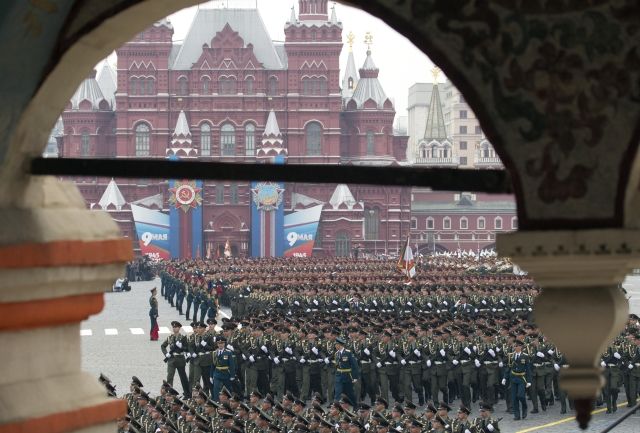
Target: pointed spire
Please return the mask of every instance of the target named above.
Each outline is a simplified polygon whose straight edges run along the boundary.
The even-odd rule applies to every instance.
[[[439,92],[437,80],[437,74],[440,72],[434,69],[432,72],[434,76],[434,82],[432,90],[430,103],[426,123],[424,138],[425,141],[429,142],[434,140],[439,141],[447,140],[447,135]]]
[[[283,142],[282,137],[274,110],[272,109],[269,114],[263,135],[262,146],[271,148],[278,147],[282,147]]]
[[[338,24],[338,21],[335,7],[335,3],[333,3],[332,8],[331,16],[330,21],[331,24]]]
[[[347,37],[350,47],[345,73],[343,77],[342,86],[342,97],[345,99],[351,98],[357,85],[359,77],[356,69],[354,56],[351,48],[353,41],[355,37],[352,32]]]
[[[346,184],[338,184],[331,197],[329,202],[334,209],[338,209],[341,204],[346,204],[348,208],[352,208],[357,203],[353,195]]]
[[[112,178],[104,192],[101,198],[98,202],[102,209],[107,209],[107,207],[111,205],[115,206],[117,210],[121,210],[126,203],[126,201],[123,196],[118,187],[114,179]]]
[[[393,104],[386,95],[382,86],[378,79],[379,70],[373,61],[371,53],[372,36],[368,31],[365,37],[365,42],[368,46],[367,57],[362,67],[359,71],[359,78],[351,100],[347,101],[348,105],[351,101],[355,101],[357,109],[362,109],[366,101],[373,100],[376,104],[378,109],[383,109],[388,101],[393,109]]]
[[[172,147],[190,147],[192,142],[191,137],[192,137],[186,117],[185,111],[181,110],[179,114],[175,129],[172,135],[172,142],[171,140]]]
[[[115,93],[117,89],[117,76],[116,72],[113,67],[108,61],[108,59],[105,59],[101,68],[97,76],[97,82],[100,88],[105,99],[109,102],[111,109],[115,110]]]
[[[291,13],[289,21],[290,24],[296,24],[297,22],[297,18],[295,13],[295,9],[293,5],[292,5],[291,9]]]

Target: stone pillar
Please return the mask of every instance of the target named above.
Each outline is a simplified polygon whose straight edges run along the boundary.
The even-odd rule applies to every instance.
[[[534,320],[546,336],[566,355],[570,367],[560,372],[560,385],[576,403],[577,420],[582,428],[586,428],[594,400],[604,384],[599,363],[600,356],[613,340],[623,329],[628,317],[628,303],[619,285],[633,268],[640,266],[640,230],[603,229],[595,230],[518,232],[500,235],[496,241],[499,255],[507,256],[529,273],[543,290],[534,303]]]
[[[11,356],[3,357],[3,371],[7,373],[0,375],[0,432],[115,432],[114,420],[126,413],[126,403],[122,400],[108,399],[105,391],[96,378],[81,371],[80,321],[103,310],[104,292],[112,287],[113,281],[123,272],[123,265],[133,257],[130,242],[122,238],[116,225],[106,213],[86,210],[84,201],[74,184],[49,177],[31,177],[15,188],[12,196],[0,204],[0,325],[0,348]]]

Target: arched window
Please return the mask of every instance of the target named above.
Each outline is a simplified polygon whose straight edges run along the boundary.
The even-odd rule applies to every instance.
[[[210,94],[210,81],[209,77],[203,77],[201,81],[201,92],[203,95],[207,95]]]
[[[251,123],[245,124],[245,148],[247,156],[255,156],[255,125]]]
[[[144,93],[148,95],[152,95],[155,94],[155,80],[152,78],[146,78],[145,80],[146,84],[146,88],[144,92]]]
[[[460,220],[460,229],[468,229],[468,219],[466,217],[462,217]]]
[[[426,228],[431,230],[434,229],[434,219],[432,217],[428,217],[426,221]]]
[[[444,217],[443,222],[443,229],[451,229],[451,221],[450,217]]]
[[[276,77],[270,77],[268,81],[268,95],[274,96],[273,95],[278,95],[278,81]]]
[[[211,126],[207,123],[203,123],[200,128],[200,148],[202,156],[211,156]]]
[[[221,152],[222,156],[235,156],[235,129],[232,125],[227,123],[221,127]]]
[[[351,252],[350,241],[350,237],[348,233],[344,232],[341,232],[336,235],[335,245],[336,257],[349,257]]]
[[[85,157],[90,156],[90,136],[88,131],[83,129],[81,137],[81,156]]]
[[[513,230],[517,230],[518,228],[518,224],[517,217],[513,216],[511,220],[511,227]]]
[[[321,125],[317,122],[311,122],[306,125],[305,130],[307,156],[314,156],[321,155],[322,133],[322,129]]]
[[[244,93],[248,95],[253,95],[254,93],[254,81],[255,81],[253,77],[247,77],[245,80],[245,91]]]
[[[366,154],[369,155],[374,155],[375,153],[375,136],[373,131],[367,131],[366,138],[366,143],[367,147],[366,148]]]
[[[485,219],[484,217],[478,217],[477,223],[477,227],[478,229],[482,229],[484,230],[486,226]]]
[[[370,208],[365,210],[364,214],[364,230],[365,240],[378,240],[379,236],[379,210],[376,208]]]
[[[494,228],[497,230],[501,230],[502,228],[502,218],[498,216],[496,216],[494,222]]]
[[[415,230],[416,228],[417,230],[417,218],[413,217],[412,217],[410,221],[411,221],[411,229]]]
[[[138,84],[139,80],[135,77],[131,77],[130,80],[129,91],[130,95],[137,95],[139,92],[138,88]]]
[[[315,77],[311,78],[307,77],[302,79],[303,89],[303,95],[326,95],[327,91],[327,86],[325,77]]]
[[[353,90],[354,86],[354,81],[352,77],[349,77],[348,82],[348,88],[349,90]]]
[[[149,156],[150,152],[150,129],[148,125],[144,123],[141,123],[136,126],[135,131],[135,152],[136,156]]]
[[[186,77],[183,76],[178,79],[178,83],[177,94],[183,96],[189,95],[188,94],[188,81]]]
[[[237,94],[236,79],[232,77],[221,77],[219,80],[219,94],[226,95]]]

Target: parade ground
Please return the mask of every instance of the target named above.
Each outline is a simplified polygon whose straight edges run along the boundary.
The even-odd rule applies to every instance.
[[[143,382],[145,390],[152,395],[158,394],[162,380],[166,378],[166,366],[159,346],[169,333],[170,321],[177,320],[186,326],[189,322],[174,309],[170,307],[163,298],[159,296],[159,313],[160,337],[159,341],[149,341],[149,329],[150,325],[148,316],[150,288],[159,287],[160,279],[154,281],[133,283],[131,292],[105,293],[105,308],[101,313],[81,323],[80,330],[82,345],[82,368],[96,377],[101,373],[109,377],[116,386],[119,397],[126,393],[132,376],[137,376]],[[496,405],[494,416],[502,419],[500,427],[502,433],[525,433],[532,432],[555,433],[569,433],[581,431],[570,414],[561,416],[559,404],[550,407],[547,411],[529,415],[527,419],[522,421],[513,421],[512,416],[505,412],[504,400]],[[622,390],[617,414],[605,414],[604,407],[595,409],[588,433],[598,433],[628,411]],[[630,298],[631,312],[640,313],[640,276],[628,277],[624,284]],[[638,433],[640,429],[640,414],[636,413],[615,429],[613,433]],[[218,321],[231,314],[228,309],[224,308],[219,312]],[[477,415],[477,403],[472,405],[473,414]],[[178,378],[173,384],[181,391]],[[456,411],[459,401],[452,405]]]

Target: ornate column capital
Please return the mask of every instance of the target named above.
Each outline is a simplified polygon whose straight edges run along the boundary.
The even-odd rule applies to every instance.
[[[549,287],[582,288],[590,286],[602,286],[615,285],[623,281],[625,277],[634,268],[640,267],[640,230],[626,229],[595,229],[591,230],[523,231],[497,235],[497,249],[500,255],[512,258],[514,262],[532,275],[537,283],[544,288]]]

